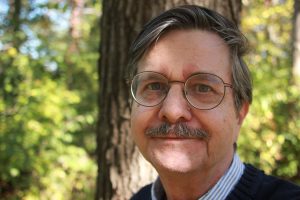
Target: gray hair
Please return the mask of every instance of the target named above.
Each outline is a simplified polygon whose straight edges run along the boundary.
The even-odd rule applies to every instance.
[[[209,9],[203,7],[192,5],[186,5],[184,6],[178,7],[164,12],[147,23],[132,44],[129,51],[129,64],[128,64],[130,76],[131,79],[137,72],[138,63],[146,53],[159,38],[160,37],[167,32],[174,30],[187,30],[194,29],[210,31],[219,35],[229,47],[232,63],[232,77],[234,92],[234,98],[236,110],[239,111],[244,102],[252,103],[252,86],[251,75],[248,67],[241,57],[246,53],[248,45],[245,36],[241,33],[236,25],[218,13]]]

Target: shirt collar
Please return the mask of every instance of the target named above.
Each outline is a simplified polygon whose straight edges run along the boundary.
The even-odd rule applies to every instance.
[[[233,160],[229,168],[225,173],[219,180],[208,192],[198,199],[199,200],[203,200],[216,199],[221,200],[226,198],[233,189],[234,187],[238,182],[244,171],[245,166],[244,165],[237,154],[235,154],[233,158]],[[159,178],[159,177],[153,182],[151,190],[151,194],[152,200],[161,200],[165,199],[165,193],[161,182]]]

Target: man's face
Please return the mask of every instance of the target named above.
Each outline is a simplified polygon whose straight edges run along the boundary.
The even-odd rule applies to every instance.
[[[233,145],[237,139],[241,124],[248,111],[248,104],[244,104],[238,114],[235,110],[233,96],[233,90],[230,88],[226,88],[225,96],[220,105],[213,109],[209,110],[199,110],[190,105],[185,98],[183,92],[183,84],[179,83],[171,84],[171,86],[167,96],[161,104],[153,107],[147,107],[133,103],[131,118],[131,126],[133,137],[138,147],[145,158],[155,167],[158,172],[167,171],[180,172],[185,173],[214,168],[216,169],[221,168],[230,163],[234,152]],[[169,32],[160,38],[156,44],[152,47],[138,64],[138,72],[151,71],[161,73],[171,81],[184,81],[192,74],[201,72],[214,74],[222,78],[224,82],[232,84],[231,75],[231,65],[229,49],[222,39],[217,35],[208,31],[192,30],[179,30]],[[161,137],[147,136],[145,133],[150,129],[159,126],[166,122],[172,125],[179,123],[183,123],[189,127],[203,130],[209,134],[208,139],[202,139],[185,137],[183,138],[171,133],[166,137]]]

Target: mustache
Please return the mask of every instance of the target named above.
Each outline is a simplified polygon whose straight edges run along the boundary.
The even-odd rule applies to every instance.
[[[179,137],[188,137],[202,139],[208,139],[210,135],[207,131],[197,128],[193,128],[184,123],[168,124],[170,123],[163,123],[156,127],[154,127],[148,128],[145,133],[148,136],[156,137],[161,136],[161,137],[166,136],[170,134],[174,134]]]

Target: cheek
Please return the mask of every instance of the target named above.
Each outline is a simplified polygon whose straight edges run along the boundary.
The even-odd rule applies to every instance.
[[[238,125],[238,121],[236,117],[236,115],[234,111],[232,113],[231,109],[226,109],[226,106],[223,107],[221,106],[209,111],[202,116],[198,117],[199,120],[199,124],[202,124],[203,128],[204,129],[210,133],[211,137],[209,142],[209,146],[213,149],[217,146],[221,147],[223,145],[227,145],[232,142],[236,140],[238,133],[239,128]]]
[[[237,138],[239,131],[238,119],[235,112],[230,109],[226,110],[223,110],[224,115],[221,115],[219,120],[220,124],[216,126],[217,131],[219,135],[218,136],[220,141],[218,142],[220,143],[224,143],[227,145],[231,146],[237,139]]]
[[[147,107],[141,106],[138,105],[134,103],[132,107],[131,116],[131,131],[134,139],[138,146],[139,146],[143,145],[140,143],[144,143],[145,137],[144,133],[147,127],[152,123],[153,119],[154,112],[153,109]]]

